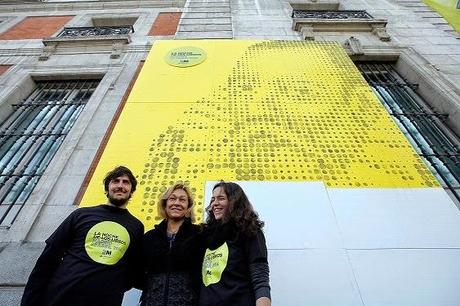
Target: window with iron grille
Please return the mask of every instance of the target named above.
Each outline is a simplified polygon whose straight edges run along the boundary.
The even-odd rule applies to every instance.
[[[42,81],[36,82],[36,89],[24,101],[12,105],[13,111],[0,126],[0,225],[8,227],[12,224],[57,151],[85,106],[98,84],[99,80],[70,80],[68,81]]]
[[[416,93],[417,84],[411,84],[398,74],[392,64],[372,63],[356,63],[362,74],[384,106],[393,117],[400,128],[414,147],[417,152],[425,161],[441,184],[457,201],[457,206],[460,202],[460,159],[459,138],[443,123],[448,115],[436,112]]]

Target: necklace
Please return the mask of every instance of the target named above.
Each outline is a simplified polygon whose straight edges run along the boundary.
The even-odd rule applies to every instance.
[[[179,230],[169,230],[168,228],[167,232],[168,234],[173,235],[177,234],[177,231]]]

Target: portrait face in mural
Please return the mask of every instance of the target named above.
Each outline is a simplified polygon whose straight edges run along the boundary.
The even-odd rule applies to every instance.
[[[186,191],[182,189],[175,189],[170,195],[167,200],[166,203],[165,211],[167,219],[171,219],[180,220],[184,219],[189,213],[189,199],[188,195]]]
[[[273,182],[322,181],[328,187],[384,188],[398,186],[421,188],[439,185],[423,163],[413,152],[404,136],[370,88],[341,46],[335,43],[290,41],[196,41],[196,46],[206,51],[209,57],[219,59],[219,67],[212,67],[214,61],[207,60],[180,77],[177,69],[165,62],[166,51],[183,46],[179,41],[161,41],[153,48],[117,123],[81,204],[99,202],[100,179],[108,166],[137,151],[136,158],[131,161],[140,172],[140,196],[134,197],[130,209],[149,226],[164,217],[165,206],[157,205],[158,213],[152,208],[164,189],[164,182],[182,181],[194,187],[192,192],[198,195],[196,212],[203,211],[204,182],[219,179],[230,181],[269,181]],[[231,215],[241,207],[233,192],[226,189]],[[209,204],[206,208],[211,217],[222,218],[221,206],[217,205],[214,213]],[[399,160],[400,170],[392,170],[396,165],[395,156],[408,156]],[[174,90],[178,77],[184,90]],[[127,147],[126,142],[134,134],[139,135]],[[359,140],[348,131],[353,127],[359,135]],[[243,85],[242,80],[251,80],[250,86]],[[197,215],[197,222],[203,221],[201,213]],[[316,71],[325,71],[320,76]],[[207,82],[211,76],[214,82]]]
[[[126,206],[126,205],[132,194],[132,185],[130,179],[127,175],[123,175],[118,177],[111,179],[108,184],[107,192],[107,196],[109,203],[119,207]]]
[[[230,207],[228,197],[223,187],[219,186],[219,187],[214,188],[211,200],[211,210],[216,220],[225,219],[229,214]]]

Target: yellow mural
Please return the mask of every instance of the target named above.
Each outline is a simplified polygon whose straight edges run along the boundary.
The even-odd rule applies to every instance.
[[[198,221],[202,221],[204,183],[210,180],[281,181],[323,181],[328,187],[377,188],[398,187],[439,187],[438,183],[412,148],[339,44],[322,42],[284,41],[187,40],[183,41],[160,41],[155,43],[110,138],[82,200],[82,205],[94,205],[105,201],[101,181],[107,171],[120,164],[129,166],[138,176],[139,186],[129,209],[149,226],[158,221],[156,205],[160,194],[175,181],[188,182],[196,196]],[[167,63],[168,52],[182,48],[202,49],[191,66],[174,66]]]
[[[440,14],[440,15],[444,17],[451,26],[460,34],[460,8],[457,8],[458,0],[424,0],[422,1]]]

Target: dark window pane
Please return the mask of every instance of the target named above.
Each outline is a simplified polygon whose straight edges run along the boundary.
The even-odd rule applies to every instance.
[[[37,88],[27,99],[17,104],[13,105],[14,109],[10,115],[0,126],[0,225],[9,226],[14,220],[62,143],[100,81],[90,80],[78,80],[76,81],[59,81],[37,82]]]
[[[459,142],[457,136],[447,128],[443,121],[447,115],[435,112],[415,91],[417,85],[409,83],[396,72],[392,65],[379,63],[356,63],[366,81],[371,85],[374,92],[383,105],[394,118],[396,122],[415,149],[426,163],[443,187],[449,191],[457,200],[457,204],[460,203],[460,157]]]

